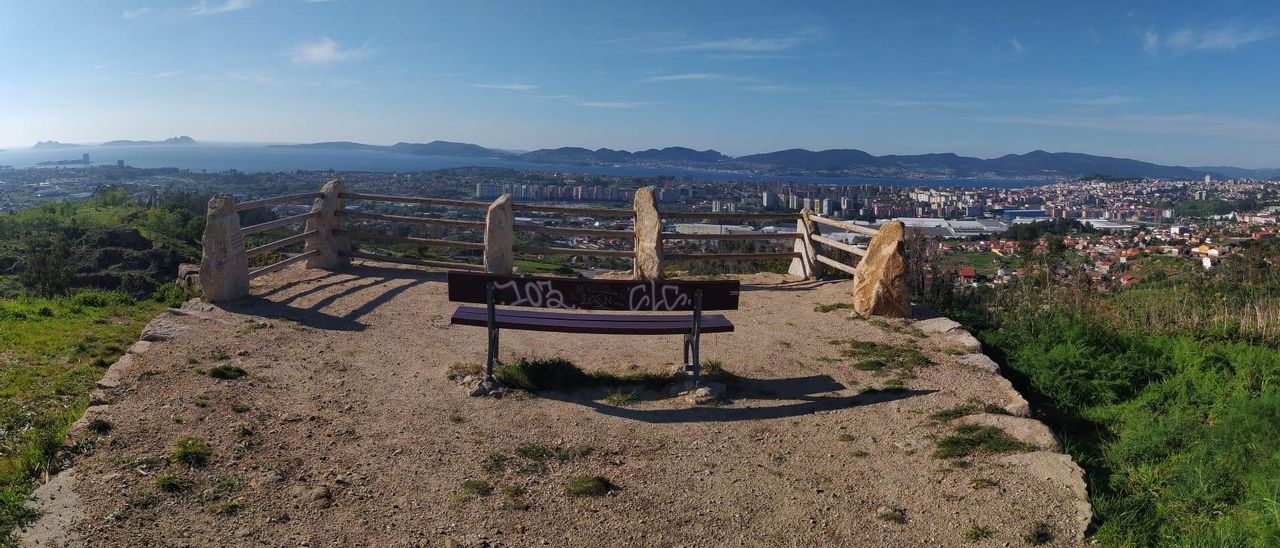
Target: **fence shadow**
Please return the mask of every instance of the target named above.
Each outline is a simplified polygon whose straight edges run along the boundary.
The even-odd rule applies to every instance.
[[[446,280],[446,273],[411,269],[361,265],[357,265],[340,271],[329,272],[321,276],[282,284],[263,293],[219,305],[228,311],[296,322],[312,328],[333,331],[361,331],[368,327],[360,319],[410,288],[429,282],[442,282]],[[408,280],[408,282],[385,288],[379,293],[364,301],[345,314],[335,315],[324,310],[363,291],[381,287],[398,280]],[[300,299],[330,291],[345,284],[351,284],[357,280],[360,282],[327,295],[305,306],[294,306]],[[317,284],[313,287],[276,299],[271,297],[308,282]]]
[[[605,415],[656,424],[668,423],[727,422],[786,418],[899,400],[931,394],[937,390],[919,390],[905,389],[867,392],[849,396],[823,395],[848,388],[827,375],[816,375],[804,377],[775,379],[755,379],[739,378],[732,382],[727,395],[735,403],[750,403],[754,401],[786,401],[795,402],[779,405],[749,405],[745,407],[705,406],[677,409],[640,409],[610,405],[592,398],[586,393],[539,392],[536,396],[584,406]]]

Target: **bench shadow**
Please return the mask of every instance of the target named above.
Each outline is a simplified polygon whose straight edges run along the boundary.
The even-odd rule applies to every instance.
[[[232,312],[291,321],[317,329],[333,331],[362,331],[369,326],[359,320],[410,288],[429,282],[442,282],[446,280],[446,273],[420,270],[359,265],[339,271],[330,272],[323,276],[282,285],[263,293],[220,305],[223,309]],[[385,289],[345,314],[338,315],[327,313],[324,309],[357,293],[382,286],[397,280],[409,280],[409,282]],[[322,292],[344,284],[349,284],[358,279],[356,284],[324,297],[305,307],[292,305],[299,299]],[[280,299],[269,298],[289,288],[305,282],[320,282],[316,286]]]
[[[922,390],[906,389],[870,391],[854,395],[828,395],[848,388],[827,375],[815,375],[805,377],[770,379],[734,378],[728,391],[734,403],[758,401],[789,401],[795,403],[747,407],[705,406],[677,409],[639,409],[610,405],[591,398],[582,393],[538,392],[537,397],[585,406],[605,415],[654,424],[672,423],[727,422],[786,418],[894,401],[931,394],[937,390]]]
[[[827,285],[849,281],[849,278],[832,278],[834,279],[803,280],[779,283],[780,284],[758,284],[744,283],[740,286],[742,290],[757,291],[809,291]]]

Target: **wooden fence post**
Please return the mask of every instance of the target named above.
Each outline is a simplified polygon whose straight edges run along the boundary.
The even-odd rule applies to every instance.
[[[337,179],[325,184],[321,191],[322,195],[314,200],[311,217],[306,220],[304,232],[317,232],[305,238],[304,252],[316,251],[320,252],[306,259],[306,268],[318,268],[332,270],[343,268],[349,264],[350,239],[346,236],[334,233],[341,228],[343,218],[336,214],[344,208],[344,201],[339,195],[346,190],[344,181]]]
[[[797,220],[797,230],[802,236],[795,241],[793,251],[800,253],[800,257],[793,259],[789,268],[789,274],[809,280],[817,279],[820,274],[819,270],[820,266],[815,257],[816,251],[812,236],[817,233],[817,225],[811,219],[812,212],[805,208]]]
[[[634,199],[634,209],[635,213],[634,230],[635,236],[633,274],[636,280],[657,280],[663,278],[664,270],[661,236],[662,226],[661,217],[657,209],[654,187],[637,188]]]
[[[199,278],[205,301],[212,302],[235,300],[249,295],[248,261],[235,200],[231,195],[218,194],[212,197],[208,204],[206,225],[202,241],[202,255]]]
[[[513,271],[514,217],[511,194],[507,193],[499,197],[489,206],[486,217],[484,240],[484,261],[485,271],[490,274],[510,275]]]

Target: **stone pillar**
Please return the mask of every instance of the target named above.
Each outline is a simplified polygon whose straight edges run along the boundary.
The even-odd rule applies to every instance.
[[[212,197],[208,203],[207,218],[203,239],[199,279],[203,292],[203,299],[209,302],[226,301],[242,298],[249,294],[248,261],[235,201],[232,196],[219,194]]]
[[[664,265],[661,240],[662,223],[656,204],[655,190],[652,186],[640,188],[635,192],[634,201],[635,220],[634,225],[635,238],[634,243],[634,251],[635,255],[633,269],[634,278],[640,280],[658,280],[664,276]]]
[[[904,318],[912,317],[906,280],[905,237],[905,227],[901,221],[891,221],[881,226],[878,233],[869,243],[866,254],[856,267],[853,297],[853,307],[857,314]]]
[[[499,197],[489,206],[486,217],[486,223],[484,239],[484,265],[487,273],[491,274],[510,275],[513,271],[514,224],[514,218],[511,194],[507,193]]]
[[[804,209],[797,221],[797,231],[801,236],[795,240],[793,251],[798,252],[801,256],[792,260],[788,274],[810,280],[817,279],[822,273],[822,265],[815,259],[816,249],[811,236],[818,233],[817,224],[811,220],[812,211]]]
[[[334,270],[346,267],[349,263],[350,237],[333,233],[342,227],[343,218],[335,214],[344,208],[344,201],[339,194],[345,191],[345,183],[339,179],[328,182],[321,190],[322,196],[315,199],[312,210],[312,215],[306,222],[305,231],[317,230],[317,233],[306,238],[304,252],[319,251],[317,255],[309,257],[306,261],[306,267]]]

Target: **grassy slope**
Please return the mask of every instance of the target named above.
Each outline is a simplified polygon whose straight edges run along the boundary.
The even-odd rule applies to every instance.
[[[12,541],[8,536],[26,515],[22,505],[39,477],[47,471],[52,451],[62,442],[66,429],[85,409],[94,383],[111,363],[137,338],[146,322],[167,305],[153,300],[132,303],[116,295],[91,292],[77,297],[0,300],[0,546]]]

